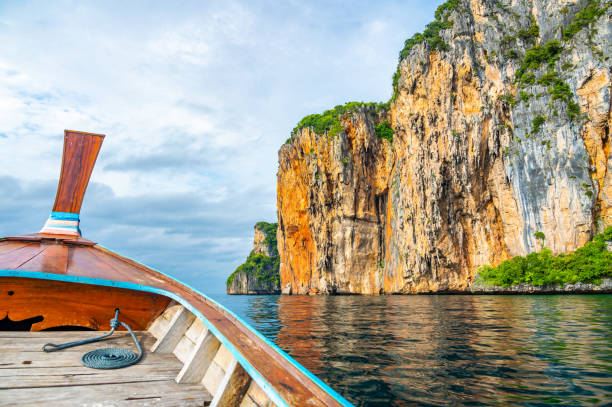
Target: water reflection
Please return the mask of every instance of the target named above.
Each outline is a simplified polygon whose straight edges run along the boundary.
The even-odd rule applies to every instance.
[[[538,405],[561,404],[567,405],[604,404],[612,400],[612,295],[576,296],[344,296],[316,297],[294,296],[228,297],[220,299],[353,403],[365,406],[388,405]]]

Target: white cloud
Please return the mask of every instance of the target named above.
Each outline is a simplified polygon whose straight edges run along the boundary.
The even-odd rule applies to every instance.
[[[192,64],[198,66],[206,66],[211,56],[211,50],[207,40],[197,28],[189,27],[187,32],[180,32],[172,31],[163,33],[161,38],[150,42],[148,46],[152,52],[161,58],[163,63],[174,63],[178,62]]]
[[[379,101],[389,98],[391,77],[402,42],[432,19],[435,5],[423,0],[409,3],[389,0],[378,2],[199,2],[37,2],[0,2],[0,43],[4,44],[0,60],[0,175],[14,180],[0,185],[9,188],[19,187],[19,206],[6,207],[0,216],[0,235],[35,231],[48,214],[59,172],[63,128],[107,133],[83,208],[84,235],[206,289],[211,277],[220,291],[227,276],[250,252],[253,223],[275,218],[277,150],[300,117],[350,100]],[[16,211],[28,222],[15,222],[12,212]],[[109,210],[123,215],[102,219]]]

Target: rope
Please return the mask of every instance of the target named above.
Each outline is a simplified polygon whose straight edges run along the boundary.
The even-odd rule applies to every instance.
[[[115,369],[129,366],[137,363],[142,357],[142,349],[135,335],[129,326],[122,322],[118,321],[119,309],[116,309],[114,318],[110,320],[111,330],[106,334],[96,337],[57,345],[52,343],[45,344],[42,349],[46,352],[52,352],[101,340],[111,336],[120,325],[126,328],[129,332],[138,350],[138,354],[123,348],[107,348],[90,351],[82,356],[81,361],[86,367],[98,369]]]

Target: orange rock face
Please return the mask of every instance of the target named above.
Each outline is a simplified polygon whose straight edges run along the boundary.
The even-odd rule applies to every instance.
[[[560,10],[565,6],[575,14],[580,8],[570,0],[514,2],[506,8],[519,17],[494,18],[502,12],[493,2],[466,0],[448,16],[452,28],[439,32],[449,49],[433,51],[426,42],[415,45],[400,65],[397,94],[388,112],[375,112],[364,107],[342,117],[343,133],[331,138],[303,129],[279,150],[278,197],[280,271],[282,292],[294,294],[350,293],[370,294],[463,291],[470,287],[481,265],[495,265],[512,256],[529,254],[544,244],[556,253],[576,250],[606,225],[612,224],[612,158],[610,154],[611,102],[610,45],[612,6],[587,30],[579,31],[571,41],[561,39],[558,27],[567,24]],[[515,76],[528,49],[552,40],[559,40],[562,48],[557,60],[529,69],[534,79],[529,83],[518,83]],[[555,89],[541,78],[552,71],[567,86],[565,100],[554,95]],[[389,120],[394,131],[393,143],[377,137],[373,127],[384,119]],[[515,35],[508,47],[508,35],[527,29],[535,22],[539,26],[538,37],[525,39]],[[537,230],[546,236],[544,243],[535,238]],[[510,46],[519,56],[508,56]]]
[[[610,109],[610,69],[593,69],[590,76],[577,91],[582,109],[589,117],[582,130],[582,136],[589,155],[589,162],[591,166],[591,176],[598,192],[597,199],[599,206],[595,208],[595,216],[597,221],[605,225],[612,225],[612,157],[610,157],[610,130],[612,126],[612,109]]]
[[[382,289],[380,273],[385,244],[384,240],[388,190],[388,178],[392,164],[392,152],[390,142],[377,138],[372,127],[383,119],[378,114],[363,110],[344,119],[345,133],[331,140],[305,129],[297,134],[293,143],[284,145],[279,153],[278,194],[279,224],[278,244],[281,255],[281,287],[285,293],[313,294],[329,293],[378,292]],[[341,271],[330,274],[329,269]]]

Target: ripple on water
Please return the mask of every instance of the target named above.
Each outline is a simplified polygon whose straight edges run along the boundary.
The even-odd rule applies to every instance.
[[[242,317],[357,406],[399,405],[462,405],[469,406],[492,405],[604,405],[612,401],[612,295],[558,295],[550,296],[335,296],[328,297],[288,296],[219,296],[219,300]]]

